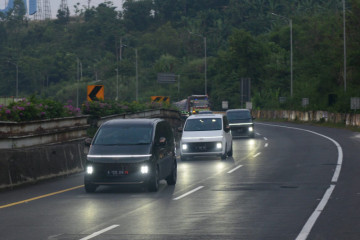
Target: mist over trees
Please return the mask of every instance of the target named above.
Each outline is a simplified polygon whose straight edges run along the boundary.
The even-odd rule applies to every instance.
[[[144,102],[157,95],[170,96],[172,101],[180,100],[191,94],[205,94],[205,42],[207,58],[207,92],[212,100],[213,108],[220,110],[222,101],[229,101],[229,108],[241,108],[241,78],[251,78],[251,91],[253,106],[257,108],[278,108],[301,109],[301,98],[309,98],[309,109],[317,110],[350,111],[350,97],[360,97],[360,0],[346,0],[346,30],[347,64],[346,92],[344,78],[343,8],[341,0],[309,0],[305,1],[267,0],[136,0],[125,0],[122,12],[116,8],[110,0],[95,7],[76,6],[77,16],[70,16],[68,11],[58,11],[57,19],[42,21],[30,20],[26,18],[22,0],[15,0],[14,10],[0,16],[0,97],[15,96],[16,73],[18,68],[18,84],[19,97],[37,95],[63,102],[76,99],[78,86],[80,102],[86,101],[86,86],[94,83],[104,85],[106,99],[114,99],[119,95],[119,101],[134,101],[136,90],[136,69],[137,65],[139,101]],[[177,74],[181,84],[161,84],[157,82],[157,73]],[[293,97],[290,96],[290,19],[292,20],[293,52]],[[286,97],[286,103],[279,103],[279,97]]]

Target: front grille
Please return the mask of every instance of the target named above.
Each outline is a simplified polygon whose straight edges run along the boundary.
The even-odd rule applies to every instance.
[[[216,146],[217,142],[201,142],[199,143],[188,143],[188,150],[183,152],[186,152],[199,153],[204,152],[221,152],[222,149],[217,149]]]
[[[241,126],[233,127],[232,125],[231,130],[232,137],[233,136],[248,136],[249,134],[249,126]]]

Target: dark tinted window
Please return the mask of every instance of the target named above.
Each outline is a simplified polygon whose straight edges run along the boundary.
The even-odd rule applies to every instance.
[[[229,111],[231,112],[227,112],[227,114],[226,114],[228,119],[230,120],[228,121],[235,120],[240,120],[247,119],[251,118],[250,112],[248,111]]]
[[[153,128],[150,126],[106,126],[101,128],[95,137],[93,145],[129,145],[146,144],[150,144],[152,140],[152,134]]]
[[[156,127],[155,138],[155,142],[158,143],[159,143],[159,141],[161,137],[166,137],[164,138],[168,139],[167,129],[166,124],[166,122],[162,121],[164,122],[159,122]]]
[[[198,119],[188,119],[184,128],[184,131],[202,131],[221,130],[222,128],[222,122],[221,118],[200,118]]]

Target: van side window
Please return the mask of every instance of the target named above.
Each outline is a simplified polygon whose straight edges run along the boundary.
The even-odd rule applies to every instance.
[[[166,127],[167,131],[165,132],[167,132],[166,136],[167,142],[170,146],[174,145],[174,136],[172,128],[171,129],[170,123],[169,125],[166,121]]]
[[[164,122],[160,122],[156,125],[155,138],[155,143],[159,143],[159,141],[161,137],[165,137],[168,141],[168,137],[166,133],[167,132],[166,123]]]

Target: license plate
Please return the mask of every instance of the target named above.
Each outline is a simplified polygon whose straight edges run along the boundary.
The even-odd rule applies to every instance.
[[[127,175],[128,173],[128,171],[120,170],[108,170],[107,173],[108,176],[116,176]]]

